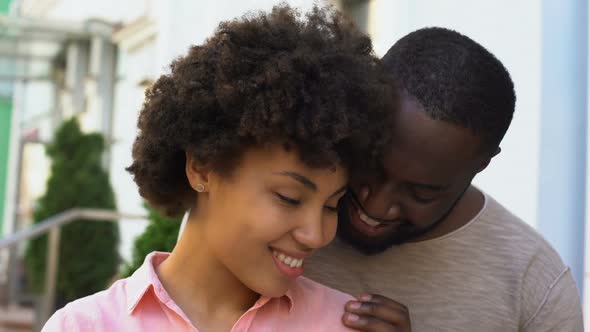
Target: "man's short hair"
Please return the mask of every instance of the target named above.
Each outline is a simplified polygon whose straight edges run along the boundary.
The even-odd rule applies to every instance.
[[[497,58],[477,42],[455,31],[443,28],[433,27],[417,30],[407,35],[394,44],[383,58],[383,62],[393,76],[402,93],[406,93],[416,99],[432,119],[446,121],[470,129],[476,136],[481,137],[484,148],[496,150],[504,136],[512,120],[516,100],[513,83],[507,70]]]

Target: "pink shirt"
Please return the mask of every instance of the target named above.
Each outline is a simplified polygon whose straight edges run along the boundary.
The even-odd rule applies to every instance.
[[[179,307],[175,304],[161,284],[155,271],[156,267],[168,257],[168,253],[154,252],[147,256],[143,264],[131,277],[117,281],[108,290],[74,301],[55,313],[44,326],[41,332],[66,331],[103,331],[107,332],[120,331],[130,332],[137,331],[198,331]],[[231,331],[239,332],[302,331],[352,331],[342,325],[341,320],[345,303],[353,297],[319,284],[301,276],[283,297],[277,298],[261,297],[234,325]]]

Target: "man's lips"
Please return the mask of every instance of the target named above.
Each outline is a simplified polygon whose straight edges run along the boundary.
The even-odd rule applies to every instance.
[[[359,208],[354,204],[349,204],[349,215],[351,224],[357,231],[369,236],[382,236],[395,231],[399,226],[401,222],[390,222],[386,223],[380,222],[368,216]]]

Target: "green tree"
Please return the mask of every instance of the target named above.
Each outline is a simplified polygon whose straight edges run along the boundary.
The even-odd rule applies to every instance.
[[[135,239],[132,256],[132,261],[123,268],[122,277],[128,277],[141,266],[146,256],[153,251],[158,251],[171,252],[176,243],[181,223],[181,218],[169,218],[164,216],[154,209],[146,205],[148,212],[148,217],[149,223],[144,232]]]
[[[46,193],[39,201],[34,214],[35,223],[72,208],[98,208],[116,210],[114,195],[107,173],[100,165],[104,148],[103,137],[99,134],[83,134],[75,118],[63,123],[56,133],[53,142],[47,147],[46,151],[52,162],[50,176],[48,180]],[[68,302],[104,289],[109,286],[109,282],[116,275],[120,260],[118,252],[119,231],[117,222],[104,221],[76,220],[62,227],[59,254],[59,264],[56,294],[58,302]],[[45,235],[30,242],[25,257],[28,270],[28,276],[34,291],[39,292],[43,291],[46,264],[47,236]]]

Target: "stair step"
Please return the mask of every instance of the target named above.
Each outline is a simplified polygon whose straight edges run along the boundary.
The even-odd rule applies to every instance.
[[[34,321],[34,310],[30,308],[14,306],[8,307],[0,307],[0,332],[31,332]]]

